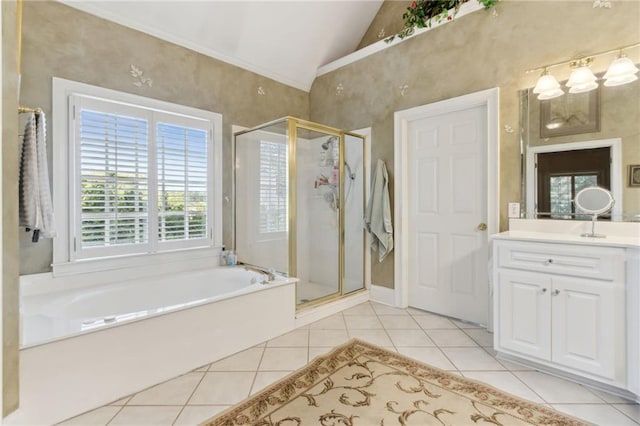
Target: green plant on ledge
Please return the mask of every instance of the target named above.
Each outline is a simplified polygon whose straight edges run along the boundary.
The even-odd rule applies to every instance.
[[[392,41],[397,37],[403,39],[413,34],[416,28],[422,28],[431,27],[434,22],[438,23],[444,20],[452,20],[457,13],[461,5],[470,0],[414,0],[411,5],[403,15],[404,23],[404,27],[401,31],[385,40],[388,43]],[[485,9],[492,8],[499,0],[473,0],[478,2],[483,5]]]

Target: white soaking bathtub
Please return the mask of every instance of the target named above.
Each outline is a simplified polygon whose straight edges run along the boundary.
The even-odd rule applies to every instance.
[[[266,274],[248,271],[241,267],[230,267],[201,270],[94,286],[83,289],[75,289],[42,294],[35,294],[22,297],[20,309],[21,317],[21,347],[23,348],[95,330],[203,304],[238,296],[256,291],[264,290],[288,282],[282,278],[267,284],[262,284],[267,278]]]
[[[26,277],[21,301],[20,410],[5,419],[6,424],[52,424],[74,415],[105,404],[292,330],[295,324],[295,279],[280,277],[265,284],[266,275],[244,270],[240,267],[221,267],[138,279],[69,290],[42,293],[43,283]],[[60,288],[60,278],[40,277],[40,281],[59,281],[52,288]]]

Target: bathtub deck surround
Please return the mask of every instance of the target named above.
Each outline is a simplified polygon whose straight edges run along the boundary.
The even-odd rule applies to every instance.
[[[521,365],[495,359],[495,353],[492,349],[492,335],[481,328],[415,309],[400,309],[375,303],[365,302],[321,320],[313,322],[283,335],[145,390],[116,400],[109,404],[62,423],[66,425],[93,425],[140,424],[152,421],[156,426],[198,424],[263,389],[322,354],[354,337],[459,375],[484,382],[499,389],[535,403],[544,404],[575,417],[600,425],[637,426],[640,422],[640,405],[569,381],[534,371]]]
[[[40,294],[25,297],[24,330],[28,338],[59,339],[22,349],[20,355],[20,409],[5,419],[7,425],[52,424],[74,415],[183,373],[213,360],[219,359],[292,330],[295,325],[295,279],[279,278],[265,285],[257,282],[261,274],[237,268],[225,267],[137,280],[107,286],[103,285],[53,297]],[[83,326],[94,331],[78,335]],[[60,338],[65,331],[75,334]],[[240,283],[234,287],[233,278]]]

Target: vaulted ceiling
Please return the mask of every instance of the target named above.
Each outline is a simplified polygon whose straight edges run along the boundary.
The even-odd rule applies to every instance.
[[[188,48],[257,73],[308,92],[315,77],[318,68],[356,50],[359,43],[382,4],[382,0],[295,0],[291,1],[257,0],[250,1],[238,0],[221,1],[217,0],[183,1],[150,0],[144,1],[114,0],[79,1],[59,0],[70,6]]]

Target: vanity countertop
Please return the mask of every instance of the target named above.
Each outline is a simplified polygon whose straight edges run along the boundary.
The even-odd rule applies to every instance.
[[[564,243],[618,247],[640,248],[640,236],[626,236],[608,235],[604,238],[599,238],[583,237],[578,234],[574,234],[551,232],[542,232],[518,230],[512,230],[490,236],[492,239],[505,240],[511,240],[534,241],[553,243]]]

